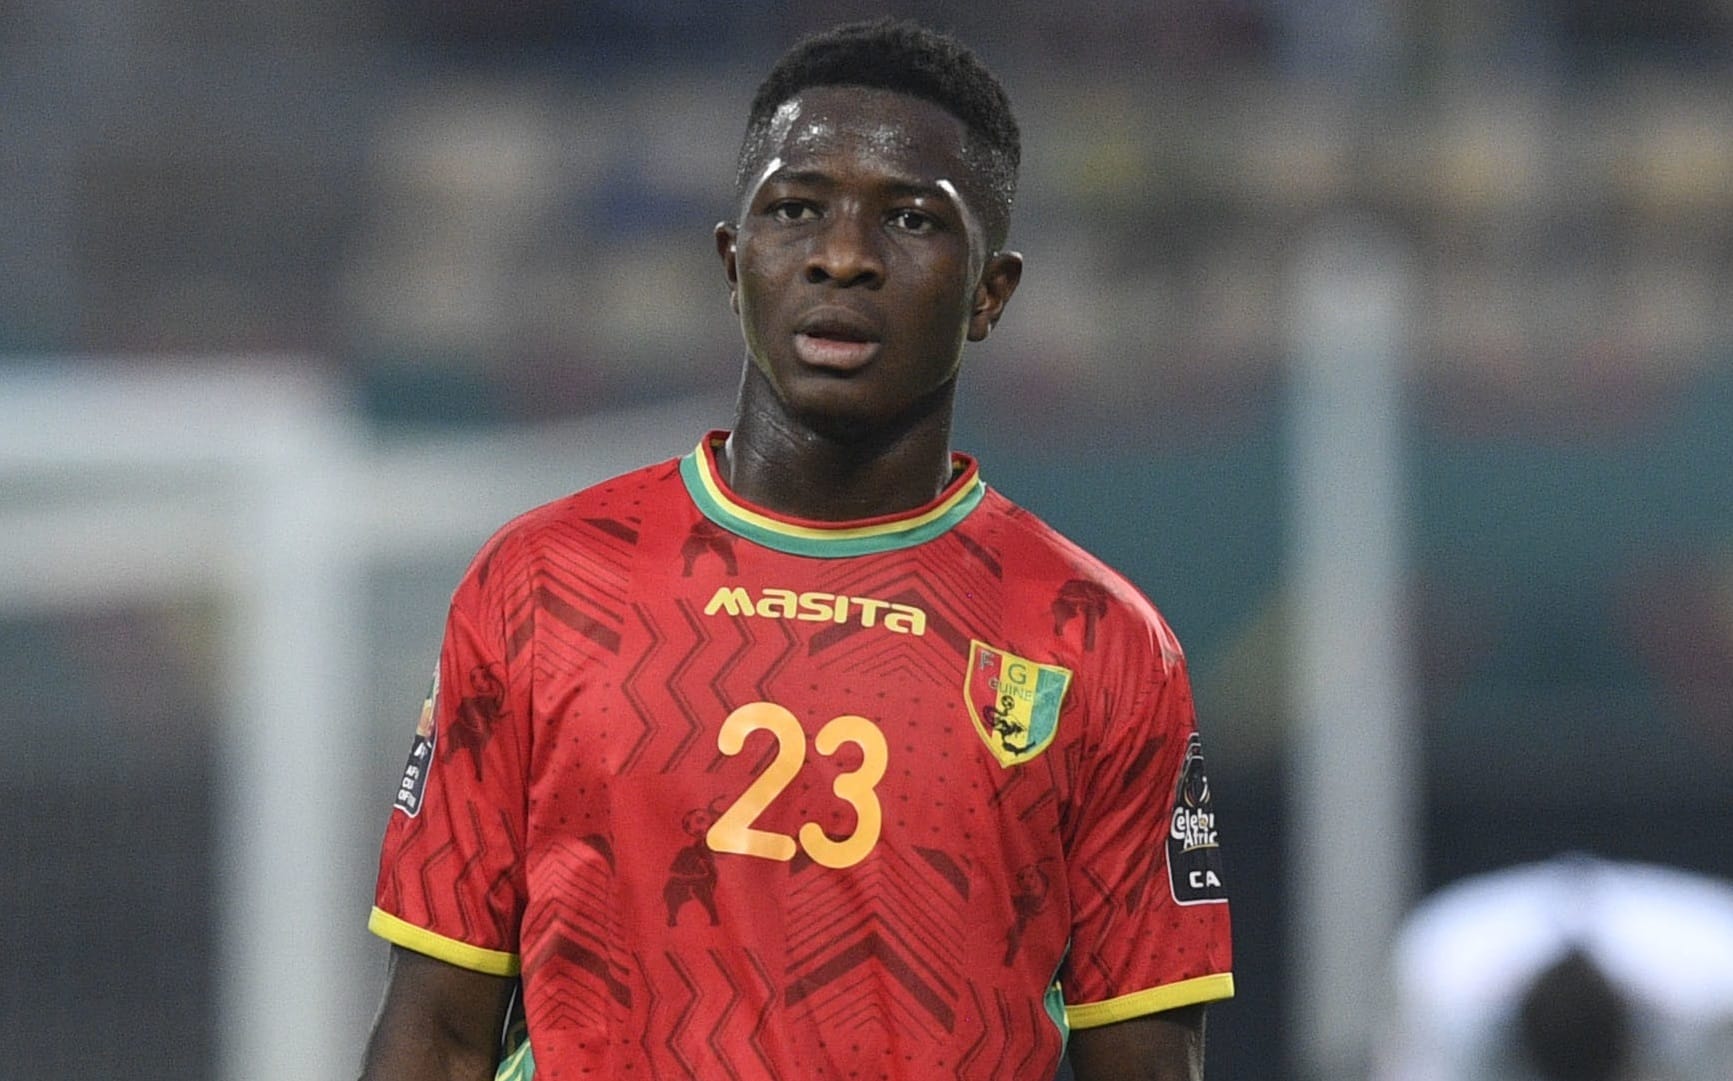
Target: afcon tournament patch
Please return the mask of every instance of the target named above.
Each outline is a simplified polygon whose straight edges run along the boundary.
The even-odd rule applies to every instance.
[[[1035,758],[1050,745],[1056,735],[1059,713],[1073,673],[1065,668],[1037,663],[972,640],[964,690],[965,698],[977,732],[1002,767],[1017,765]]]
[[[1194,731],[1189,738],[1175,793],[1167,845],[1167,858],[1172,894],[1178,904],[1218,903],[1227,901],[1219,842],[1199,735]]]
[[[427,776],[431,765],[435,736],[434,720],[440,679],[436,670],[421,711],[409,758],[394,800],[394,807],[413,817],[417,815],[421,807]]]

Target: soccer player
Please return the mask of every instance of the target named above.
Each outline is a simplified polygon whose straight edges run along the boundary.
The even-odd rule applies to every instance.
[[[367,1056],[368,1081],[492,1078],[513,977],[520,977],[530,1043],[498,1069],[513,1078],[1051,1079],[1067,1046],[1079,1081],[1200,1078],[1204,1004],[1232,995],[1228,914],[1210,793],[1180,644],[1152,606],[1126,581],[984,483],[976,462],[949,445],[963,343],[987,338],[1019,283],[1022,257],[1004,248],[1020,150],[1017,126],[998,80],[955,40],[906,23],[853,24],[799,43],[777,63],[753,101],[739,163],[736,214],[714,237],[747,352],[733,429],[704,435],[687,456],[624,475],[518,517],[482,548],[454,595],[439,667],[388,826],[371,927],[394,944],[388,987]],[[1007,421],[1037,426],[1038,408]]]

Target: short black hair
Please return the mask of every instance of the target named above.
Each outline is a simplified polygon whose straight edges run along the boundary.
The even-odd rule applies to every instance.
[[[738,160],[737,193],[743,195],[764,155],[771,122],[780,106],[810,86],[856,86],[893,91],[924,99],[948,111],[963,124],[967,134],[965,152],[976,175],[982,220],[991,248],[1001,248],[1007,236],[1020,159],[1020,133],[1008,97],[999,80],[970,49],[952,36],[909,21],[888,18],[846,24],[802,39],[783,54],[758,88],[749,110],[748,124]]]

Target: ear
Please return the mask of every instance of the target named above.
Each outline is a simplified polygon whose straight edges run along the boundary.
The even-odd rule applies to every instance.
[[[725,275],[729,288],[730,308],[739,315],[738,282],[738,274],[736,252],[738,227],[724,220],[715,226],[714,234],[717,250],[723,264]]]
[[[987,260],[976,288],[968,326],[968,341],[983,341],[1002,314],[1005,307],[1020,282],[1023,266],[1022,256],[1015,252],[1006,251],[993,254]]]

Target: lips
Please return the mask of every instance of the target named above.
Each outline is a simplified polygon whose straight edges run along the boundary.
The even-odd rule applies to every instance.
[[[812,367],[851,372],[871,362],[881,347],[880,333],[873,321],[851,310],[832,308],[811,313],[798,324],[794,339],[795,353],[802,363]]]

